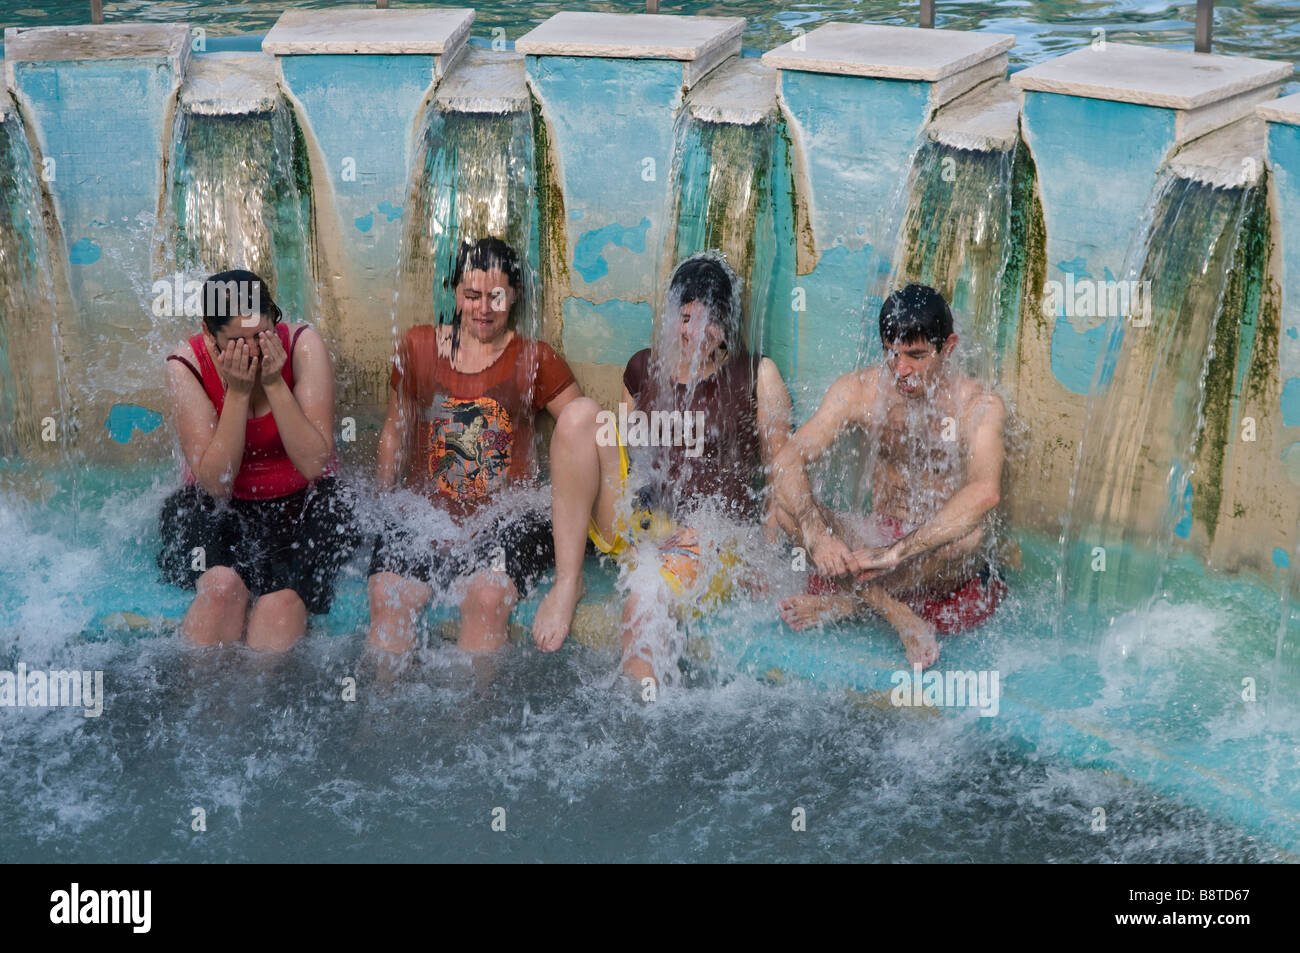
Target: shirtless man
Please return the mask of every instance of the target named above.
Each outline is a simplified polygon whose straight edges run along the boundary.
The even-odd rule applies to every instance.
[[[909,663],[929,666],[938,659],[937,630],[954,631],[990,615],[1006,588],[989,567],[987,518],[1001,498],[1004,402],[978,381],[962,375],[951,358],[958,341],[947,302],[932,288],[911,283],[887,297],[878,318],[885,362],[842,375],[834,382],[816,413],[791,439],[777,459],[774,480],[780,525],[806,548],[819,574],[835,583],[814,579],[809,592],[780,602],[781,617],[795,629],[844,618],[866,609],[881,615],[901,636]],[[871,474],[872,512],[863,520],[824,510],[813,497],[806,469],[850,426],[864,429],[874,461]]]

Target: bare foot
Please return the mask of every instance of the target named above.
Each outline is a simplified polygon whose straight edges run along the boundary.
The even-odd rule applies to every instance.
[[[837,622],[853,615],[860,609],[860,603],[854,597],[840,593],[830,593],[817,595],[803,594],[789,597],[780,601],[778,605],[782,618],[792,629],[801,630],[820,624]]]
[[[939,656],[939,647],[934,626],[917,615],[909,613],[911,619],[903,618],[892,620],[903,642],[909,664],[916,665],[926,668],[935,663]]]
[[[557,578],[555,582],[538,607],[532,629],[533,638],[539,649],[548,652],[558,650],[568,636],[577,604],[585,590],[581,576],[565,579]]]

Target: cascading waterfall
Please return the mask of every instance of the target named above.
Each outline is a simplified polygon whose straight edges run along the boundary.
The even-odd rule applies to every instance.
[[[751,350],[762,353],[772,294],[772,261],[755,254],[763,236],[772,230],[773,205],[769,178],[772,165],[773,129],[766,120],[750,124],[715,122],[698,119],[688,109],[681,112],[675,133],[670,198],[672,209],[665,253],[666,267],[660,271],[669,272],[675,264],[693,253],[710,249],[720,250],[744,282],[743,306],[749,322],[744,334]]]
[[[1242,227],[1257,193],[1253,187],[1223,188],[1165,173],[1156,187],[1124,281],[1089,282],[1099,306],[1110,311],[1103,350],[1088,399],[1087,419],[1072,483],[1070,509],[1062,536],[1063,623],[1074,633],[1095,636],[1089,627],[1127,610],[1147,608],[1160,594],[1163,568],[1176,537],[1187,538],[1191,528],[1191,477],[1199,437],[1205,425],[1207,387],[1218,323],[1225,310],[1225,295],[1242,249]]]
[[[17,112],[6,111],[0,103],[0,461],[16,460],[47,444],[42,439],[42,418],[56,413],[59,422],[69,422],[70,401],[62,367],[59,320],[62,309],[46,226],[45,203],[36,175],[33,158]],[[65,449],[71,427],[59,424],[54,431],[57,444]]]
[[[289,320],[314,320],[320,311],[316,288],[315,249],[310,174],[302,136],[290,108],[278,96],[267,110],[233,113],[184,108],[179,112],[171,162],[170,190],[165,211],[169,238],[164,240],[164,255],[178,272],[200,279],[215,272],[235,268],[253,270],[268,281]]]
[[[539,323],[536,289],[537,230],[532,197],[534,178],[532,115],[527,110],[495,113],[443,109],[437,102],[427,110],[420,138],[401,254],[398,307],[398,328],[420,323],[451,322],[455,306],[451,278],[458,247],[464,241],[489,236],[500,237],[520,252],[524,262],[524,292],[517,307],[517,330],[535,337]]]
[[[955,330],[962,342],[959,353],[968,372],[985,383],[995,384],[1011,324],[1003,321],[1004,283],[1012,257],[1012,186],[1016,162],[1025,160],[1016,149],[990,151],[958,148],[932,140],[925,143],[917,157],[909,204],[904,215],[894,273],[895,287],[914,281],[935,287],[949,302],[954,314]]]

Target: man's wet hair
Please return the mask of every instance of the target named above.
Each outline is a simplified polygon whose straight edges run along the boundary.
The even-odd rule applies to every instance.
[[[522,291],[522,268],[518,253],[505,240],[489,236],[470,241],[463,241],[459,247],[454,266],[451,281],[452,288],[459,286],[467,270],[500,270],[506,277],[511,287],[517,292]]]
[[[214,274],[205,280],[202,290],[202,321],[209,331],[214,336],[234,318],[249,314],[257,314],[269,319],[274,326],[282,319],[281,309],[274,303],[264,279],[249,270],[236,269]]]
[[[740,329],[739,278],[722,257],[717,252],[702,252],[691,256],[680,263],[673,272],[669,288],[669,299],[679,306],[698,301],[709,309],[713,320],[724,329],[723,348],[729,350],[735,349],[739,343]]]
[[[915,283],[911,283],[890,294],[883,303],[879,317],[880,339],[887,344],[899,342],[906,344],[925,339],[939,351],[953,332],[953,319],[949,306],[940,293],[931,287]]]

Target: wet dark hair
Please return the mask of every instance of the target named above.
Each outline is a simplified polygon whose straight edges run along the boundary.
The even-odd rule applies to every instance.
[[[512,246],[500,238],[490,236],[479,239],[462,241],[458,249],[449,285],[454,289],[459,286],[467,270],[502,270],[511,287],[518,293],[522,292],[522,269],[519,256]],[[459,349],[461,324],[461,315],[458,309],[453,313],[450,323],[452,329],[451,352],[453,361]]]
[[[738,345],[740,317],[736,303],[736,289],[728,269],[719,259],[705,256],[692,256],[679,264],[674,271],[669,285],[669,298],[682,305],[697,301],[709,308],[713,320],[723,328],[724,334],[722,345],[725,350],[733,350]]]
[[[463,279],[465,270],[481,270],[486,271],[498,269],[504,273],[511,287],[521,292],[522,272],[519,255],[509,244],[499,238],[489,236],[472,241],[465,241],[459,246],[451,279],[451,287],[457,287]]]
[[[228,324],[232,318],[251,312],[270,319],[273,325],[282,319],[282,311],[274,302],[264,280],[255,273],[245,270],[230,270],[215,274],[205,280],[202,290],[202,319],[205,326],[214,336]]]
[[[884,343],[909,343],[924,339],[939,350],[953,332],[953,319],[949,306],[940,293],[931,287],[911,282],[901,289],[896,290],[885,299],[879,315],[880,336]]]

